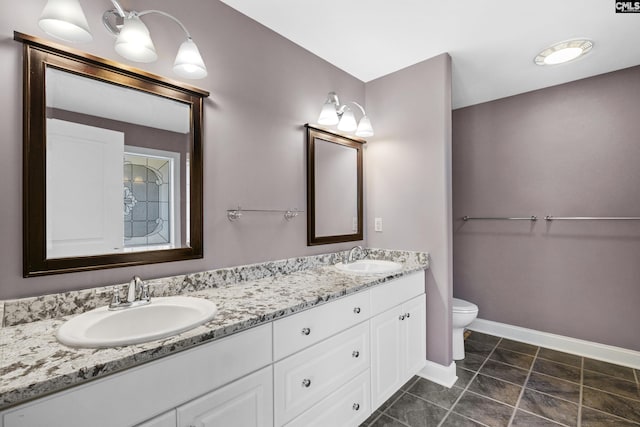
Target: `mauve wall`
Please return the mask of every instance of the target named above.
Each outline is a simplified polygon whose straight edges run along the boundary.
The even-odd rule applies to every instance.
[[[431,266],[427,273],[427,359],[448,367],[451,362],[451,297],[452,289],[451,156],[451,58],[446,53],[436,57],[367,83],[366,88],[366,107],[374,122],[376,134],[366,145],[366,174],[367,238],[370,246],[425,251],[431,254]],[[383,218],[383,232],[374,232],[374,217]]]
[[[640,221],[564,221],[531,223],[527,221],[460,221],[462,216],[599,216],[640,216],[640,66],[620,71],[453,111],[454,296],[478,303],[481,318],[640,351],[637,329],[640,322]]]
[[[190,83],[212,92],[204,103],[204,259],[25,279],[22,274],[22,44],[13,41],[13,30],[49,39],[37,26],[37,20],[45,4],[45,0],[25,0],[18,2],[0,1],[0,132],[2,139],[0,146],[0,234],[4,240],[0,252],[0,300],[124,282],[136,273],[145,279],[227,266],[327,252],[348,248],[362,242],[306,247],[306,220],[304,214],[289,222],[277,214],[247,214],[239,221],[232,223],[226,219],[226,210],[239,205],[248,209],[306,209],[305,124],[315,121],[328,92],[335,89],[343,98],[364,102],[365,84],[221,3],[213,0],[150,0],[122,1],[124,8],[163,10],[176,16],[186,25],[199,47],[208,67],[209,77]],[[179,27],[163,17],[153,15],[143,18],[150,28],[160,59],[154,64],[130,64],[155,73],[172,77],[172,62],[183,37]],[[82,1],[94,38],[94,42],[73,46],[90,53],[122,62],[113,49],[114,40],[101,23],[102,12],[113,7],[108,0]]]

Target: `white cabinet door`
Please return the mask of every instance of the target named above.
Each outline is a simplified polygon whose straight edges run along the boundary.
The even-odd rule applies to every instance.
[[[222,426],[245,427],[268,427],[273,426],[273,392],[272,367],[270,366],[201,397],[177,408],[178,422],[178,427],[215,427]]]
[[[371,372],[372,408],[377,408],[383,403],[402,385],[403,373],[403,350],[404,342],[400,319],[399,321],[400,307],[395,307],[371,319]]]
[[[404,331],[405,345],[404,350],[405,381],[408,380],[425,366],[426,362],[426,300],[425,295],[421,295],[405,303],[402,310],[405,316],[404,323]]]
[[[172,410],[165,413],[136,426],[137,427],[176,427],[177,420],[176,415],[176,410]]]
[[[425,295],[422,294],[371,319],[371,328],[372,364],[371,369],[372,407],[377,408],[396,392],[403,384],[422,369],[426,362],[426,304]]]

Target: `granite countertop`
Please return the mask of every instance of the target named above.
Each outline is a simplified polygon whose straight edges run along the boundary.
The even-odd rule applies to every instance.
[[[214,320],[183,333],[167,338],[142,344],[111,348],[97,349],[72,348],[61,344],[55,338],[55,331],[71,316],[104,304],[109,299],[105,288],[18,300],[1,303],[4,327],[0,328],[0,410],[116,372],[250,328],[359,291],[413,272],[429,268],[429,258],[427,253],[399,251],[369,250],[369,258],[395,260],[403,264],[402,271],[388,275],[357,275],[341,272],[331,265],[342,259],[345,253],[339,253],[251,265],[150,281],[153,296],[181,294],[205,298],[215,302],[219,310]]]

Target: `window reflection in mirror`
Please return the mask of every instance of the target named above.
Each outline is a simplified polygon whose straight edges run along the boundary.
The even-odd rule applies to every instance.
[[[349,138],[307,125],[308,207],[308,245],[314,245],[361,240],[363,235],[362,224],[362,145],[364,141]]]

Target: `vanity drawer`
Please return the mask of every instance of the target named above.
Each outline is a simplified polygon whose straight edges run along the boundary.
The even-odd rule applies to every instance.
[[[274,365],[274,407],[276,425],[283,425],[332,393],[360,373],[368,369],[370,365],[369,344],[369,323],[365,322],[281,361]]]
[[[338,426],[357,426],[367,419],[371,412],[370,397],[370,371],[366,370],[345,385],[313,407],[286,425],[286,427],[315,427]]]
[[[377,315],[389,309],[425,292],[425,278],[424,271],[419,271],[382,285],[377,286],[371,289],[371,303],[372,315]]]
[[[273,325],[274,343],[274,360],[279,360],[293,353],[331,336],[371,317],[370,300],[369,291],[364,291],[311,309],[276,321]]]

